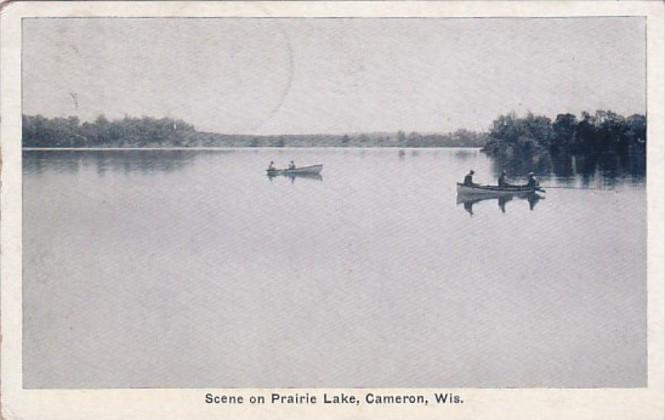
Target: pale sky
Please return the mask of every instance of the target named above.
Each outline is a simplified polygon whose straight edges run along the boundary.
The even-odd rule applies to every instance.
[[[485,130],[498,115],[513,111],[522,114],[529,111],[553,117],[560,113],[609,109],[622,114],[645,113],[645,19],[636,18],[486,19],[257,19],[221,18],[129,19],[25,19],[23,25],[23,112],[51,117],[75,115],[90,121],[101,113],[112,119],[126,115],[182,118],[200,130],[227,133],[266,134],[339,133],[390,131],[446,132],[461,128]]]

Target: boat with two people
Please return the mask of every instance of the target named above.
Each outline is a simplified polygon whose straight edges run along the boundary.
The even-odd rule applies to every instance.
[[[276,168],[272,160],[266,170],[267,175],[270,177],[274,177],[279,175],[283,176],[296,177],[301,177],[321,179],[321,175],[320,174],[323,168],[323,164],[319,164],[297,167],[293,161],[290,162],[287,168],[281,169]]]

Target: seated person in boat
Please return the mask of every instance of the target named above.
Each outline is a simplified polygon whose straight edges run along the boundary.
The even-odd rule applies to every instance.
[[[270,171],[276,171],[276,169],[274,165],[274,162],[272,161],[271,160],[267,170]]]
[[[505,170],[503,171],[502,171],[500,176],[498,180],[498,185],[500,188],[503,187],[510,187],[514,186],[510,184],[506,181],[507,175]]]
[[[296,169],[296,164],[295,166],[294,161],[290,161],[288,168],[289,170],[293,170]]]
[[[468,174],[464,177],[464,182],[462,183],[466,186],[474,186],[477,185],[473,183],[473,175],[476,173],[472,170],[470,170]]]
[[[539,184],[536,178],[535,177],[533,172],[529,172],[528,177],[527,187],[534,188],[539,186]]]

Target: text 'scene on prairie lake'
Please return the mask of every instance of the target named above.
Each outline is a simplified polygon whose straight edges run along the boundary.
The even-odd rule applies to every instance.
[[[319,394],[307,392],[297,393],[278,393],[274,392],[267,395],[258,394],[249,396],[207,393],[204,395],[206,404],[225,405],[260,404],[285,405],[314,405],[318,404],[329,405],[359,405],[363,404],[374,405],[429,405],[430,401],[436,404],[461,404],[465,403],[460,395],[448,392],[433,393],[429,397],[424,394],[413,393],[409,394],[381,394],[370,392],[359,395],[355,393],[325,393]]]

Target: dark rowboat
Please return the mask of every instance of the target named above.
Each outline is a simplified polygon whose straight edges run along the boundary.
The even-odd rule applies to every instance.
[[[539,191],[544,192],[542,188],[538,187],[520,186],[501,187],[486,185],[484,186],[480,185],[468,186],[461,183],[457,183],[457,192],[459,195],[476,196],[499,196],[506,195],[527,194],[531,194]]]
[[[293,169],[276,169],[272,170],[268,169],[266,171],[269,176],[284,175],[315,175],[320,174],[324,165],[318,164],[314,165],[300,167]]]

